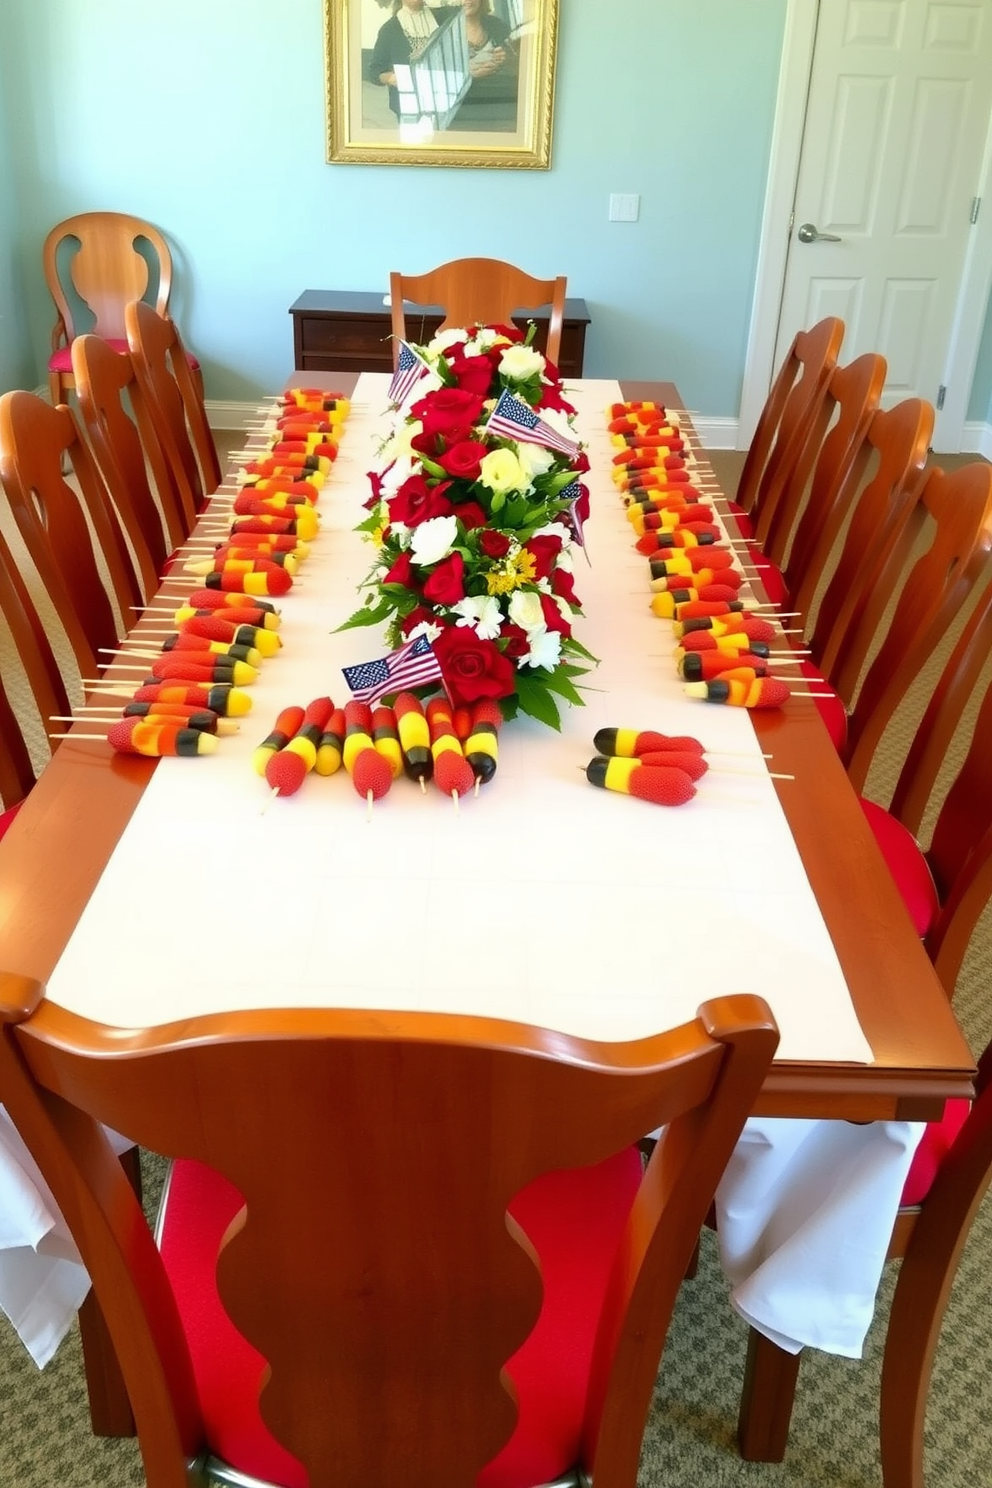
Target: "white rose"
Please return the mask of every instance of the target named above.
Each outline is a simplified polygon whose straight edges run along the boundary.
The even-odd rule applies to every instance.
[[[452,610],[461,617],[457,622],[457,626],[472,627],[481,639],[494,639],[499,635],[502,619],[502,614],[498,600],[493,596],[467,597],[454,605]]]
[[[577,442],[577,437],[570,421],[571,416],[560,409],[543,408],[539,411],[541,419],[558,433],[567,438]]]
[[[506,337],[489,327],[479,326],[472,339],[466,346],[466,355],[481,354],[497,344],[507,344]]]
[[[544,615],[539,595],[534,591],[517,589],[513,593],[509,601],[508,610],[509,617],[512,622],[529,632],[544,626]]]
[[[528,634],[530,648],[528,653],[520,658],[519,665],[545,668],[552,671],[560,661],[561,648],[561,637],[559,633],[549,631],[544,627],[539,627]]]
[[[433,642],[441,633],[442,627],[430,621],[422,621],[412,628],[406,635],[406,641],[414,639],[421,635],[426,635],[429,641]]]
[[[555,457],[553,452],[541,446],[527,442],[518,442],[517,447],[517,456],[530,478],[544,474],[553,466]]]
[[[414,562],[422,566],[430,566],[439,562],[451,552],[457,537],[457,520],[455,516],[445,516],[430,519],[418,525],[414,530],[410,545],[410,549]]]
[[[395,461],[382,475],[380,490],[380,496],[384,500],[394,496],[401,485],[417,470],[421,469],[419,460],[414,461],[411,456],[403,456]]]
[[[431,339],[426,350],[436,356],[444,354],[449,349],[464,342],[466,338],[465,330],[461,328],[450,328],[440,332]]]
[[[490,452],[482,459],[479,478],[480,482],[496,494],[506,494],[513,491],[523,491],[528,489],[531,483],[530,478],[517,456],[510,449],[499,449]]]
[[[534,375],[543,373],[546,364],[544,356],[530,347],[519,344],[512,344],[502,353],[499,364],[499,373],[511,381],[523,381]]]

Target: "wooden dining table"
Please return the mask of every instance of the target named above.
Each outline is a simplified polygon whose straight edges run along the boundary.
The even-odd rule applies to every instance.
[[[867,1121],[880,1118],[937,1119],[947,1098],[971,1094],[974,1068],[970,1051],[906,913],[815,707],[810,702],[750,714],[761,750],[775,759],[775,788],[838,959],[856,1014],[874,1055],[870,1062],[777,1059],[763,1089],[760,1113]],[[48,981],[156,768],[156,761],[114,753],[103,743],[70,737],[57,749],[0,846],[0,934],[5,969]],[[619,385],[625,398],[652,398],[675,408],[682,406],[675,386],[662,382],[624,382]],[[349,394],[355,380],[348,375],[309,373],[305,383]],[[140,967],[136,967],[135,1021],[140,1021]],[[718,872],[712,893],[717,907],[720,899]],[[259,719],[254,731],[264,733],[268,720]],[[169,922],[169,905],[162,904],[164,923]]]
[[[781,1057],[773,1063],[755,1114],[868,1122],[884,1119],[931,1120],[939,1118],[947,1098],[972,1095],[975,1070],[971,1053],[914,930],[812,701],[746,715],[758,752],[773,761],[775,792],[871,1054],[871,1058]],[[54,754],[0,845],[0,934],[4,969],[48,982],[58,968],[102,879],[133,821],[159,764],[139,757],[113,753],[104,741],[71,737],[97,731],[81,721]],[[135,1027],[143,1023],[142,965],[155,959],[157,942],[180,937],[185,890],[181,877],[164,891],[160,877],[149,874],[161,919],[149,912],[146,947],[110,932],[98,943],[87,942],[86,977],[97,986],[103,970],[134,985],[125,1021]],[[89,1370],[95,1418],[111,1432],[127,1430],[127,1412],[112,1356],[93,1346]],[[746,837],[713,864],[712,882],[700,885],[712,898],[715,934],[719,934],[721,887],[748,870]],[[459,831],[467,854],[486,819],[491,844],[494,813],[499,811],[500,772],[483,799],[464,808]],[[671,382],[603,383],[627,399],[652,399],[679,410],[682,402]],[[665,834],[658,809],[627,800],[614,803],[634,830]],[[190,822],[190,853],[220,851],[210,837],[210,798],[199,795],[196,822]],[[264,918],[235,897],[233,877],[216,899],[236,920],[238,903],[253,933],[265,937]],[[357,378],[347,374],[309,373],[289,380],[351,395]],[[636,933],[658,935],[659,979],[665,951],[664,874],[658,883],[658,921],[635,927]],[[603,919],[604,963],[608,966],[612,940],[632,933],[613,911]],[[207,968],[224,956],[221,939],[215,945],[189,946],[190,966]],[[557,934],[567,940],[571,874],[563,863]],[[636,588],[609,597],[619,607],[647,602],[643,573]],[[298,990],[290,980],[273,988],[273,996],[291,1004]],[[267,715],[246,721],[257,743],[272,722]],[[362,810],[343,784],[334,810]],[[134,628],[134,639],[149,638],[155,619],[146,615]],[[165,581],[160,602],[175,604],[182,589]],[[597,572],[596,521],[590,523],[591,573]],[[171,767],[196,772],[210,769],[211,762],[174,762]],[[268,814],[304,807],[298,802],[271,804]],[[774,900],[761,907],[771,923],[778,910]],[[763,985],[726,986],[725,990],[767,991]],[[323,983],[327,995],[335,996],[335,972]],[[333,502],[336,470],[325,499]],[[90,1333],[99,1332],[99,1318],[90,1318]],[[157,843],[146,843],[150,863]],[[283,697],[279,706],[306,698]]]

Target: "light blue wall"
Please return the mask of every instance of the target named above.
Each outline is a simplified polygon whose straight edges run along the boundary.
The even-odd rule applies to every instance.
[[[536,274],[567,273],[571,292],[587,299],[593,318],[586,366],[593,375],[674,376],[691,406],[731,417],[738,406],[786,0],[562,0],[552,171],[480,171],[325,164],[322,0],[171,0],[167,8],[119,0],[4,0],[3,32],[18,50],[12,109],[17,112],[22,245],[30,262],[25,285],[39,381],[52,317],[36,254],[50,224],[78,210],[129,210],[162,226],[177,250],[176,319],[203,361],[209,398],[254,398],[283,380],[293,355],[288,305],[306,288],[384,289],[394,266],[418,272],[450,257],[481,252],[515,260]],[[636,225],[606,222],[610,191],[640,192],[643,210]]]
[[[992,298],[990,300],[986,315],[984,329],[974,376],[968,412],[968,419],[992,424]]]
[[[12,135],[7,107],[9,92],[6,79],[3,41],[0,33],[0,391],[34,382],[34,361],[23,306],[20,252],[18,193],[9,145]]]
[[[163,227],[177,252],[173,310],[187,340],[203,360],[208,398],[251,401],[283,381],[293,354],[288,306],[304,288],[385,289],[391,267],[420,271],[446,258],[482,252],[515,260],[536,274],[567,273],[571,293],[586,298],[593,316],[585,367],[590,374],[676,378],[689,404],[709,416],[737,416],[787,0],[561,0],[553,165],[549,172],[481,171],[325,164],[322,0],[171,0],[168,6],[111,0],[4,0],[0,37],[7,83],[6,143],[12,157],[16,212],[5,213],[12,192],[0,137],[0,249],[12,249],[32,352],[32,381],[41,382],[52,314],[40,271],[40,245],[51,224],[80,209],[128,210]],[[635,225],[606,222],[611,191],[641,193],[641,218]],[[987,328],[972,416],[984,417],[992,389],[992,327]]]

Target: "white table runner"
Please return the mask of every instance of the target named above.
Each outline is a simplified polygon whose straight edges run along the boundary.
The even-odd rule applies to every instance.
[[[586,708],[565,710],[561,735],[523,718],[502,729],[497,778],[455,813],[450,800],[400,779],[369,821],[344,771],[329,779],[310,778],[297,796],[270,804],[249,758],[283,706],[329,692],[342,705],[348,696],[339,667],[385,653],[379,629],[334,632],[356,605],[356,585],[370,567],[372,551],[352,530],[369,490],[365,478],[386,407],[386,376],[366,373],[359,382],[340,457],[320,502],[324,528],[283,607],[283,652],[263,665],[250,718],[210,759],[161,761],[48,984],[53,1001],[109,1025],[151,1025],[202,1013],[273,1005],[337,1005],[470,1012],[516,1019],[606,1041],[639,1037],[691,1018],[702,1000],[732,991],[760,992],[770,1002],[782,1031],[781,1058],[869,1061],[872,1053],[857,1021],[839,964],[745,712],[685,700],[673,663],[670,626],[650,615],[644,567],[611,480],[604,410],[621,392],[613,381],[584,381],[575,392],[581,432],[590,449],[592,513],[586,529],[591,568],[577,557],[576,586],[586,612],[575,633],[602,661],[590,676]],[[748,773],[709,772],[685,807],[665,809],[590,787],[583,775],[596,729],[611,725],[695,734],[709,749],[741,752],[723,763]]]

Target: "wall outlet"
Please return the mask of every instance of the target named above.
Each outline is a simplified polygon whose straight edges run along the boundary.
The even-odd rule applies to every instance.
[[[639,194],[632,194],[612,193],[609,199],[609,207],[608,220],[616,222],[634,222],[638,220],[640,200]]]

